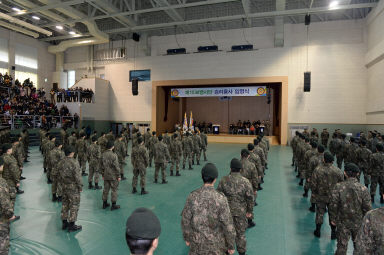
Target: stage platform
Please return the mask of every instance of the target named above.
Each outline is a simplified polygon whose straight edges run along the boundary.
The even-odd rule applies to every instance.
[[[208,139],[208,143],[224,143],[245,144],[252,143],[256,136],[252,135],[242,135],[222,134],[215,135],[213,134],[207,134]],[[270,145],[279,145],[279,137],[277,136],[268,136],[269,142],[270,140]]]

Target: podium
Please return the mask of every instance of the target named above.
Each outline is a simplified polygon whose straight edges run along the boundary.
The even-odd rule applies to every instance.
[[[212,125],[213,133],[214,134],[219,134],[220,132],[220,125]]]

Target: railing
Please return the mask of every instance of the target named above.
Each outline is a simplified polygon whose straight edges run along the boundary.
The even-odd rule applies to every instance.
[[[27,129],[44,127],[53,128],[59,128],[63,127],[72,128],[77,128],[78,122],[78,118],[76,122],[73,116],[54,116],[48,115],[50,116],[28,115],[18,115],[0,114],[0,125],[9,127],[13,130],[16,129],[29,128]]]

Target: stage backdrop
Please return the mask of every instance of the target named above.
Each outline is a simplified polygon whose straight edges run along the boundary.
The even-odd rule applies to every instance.
[[[215,97],[200,97],[186,98],[186,104],[187,116],[192,111],[195,122],[203,122],[217,124],[221,125],[220,132],[225,132],[226,134],[229,130],[229,124],[233,123],[235,124],[239,121],[249,120],[252,122],[255,120],[270,120],[273,127],[273,96],[271,96],[271,103],[267,105],[267,97],[259,97],[253,96],[251,97],[232,97],[231,100],[225,100]]]

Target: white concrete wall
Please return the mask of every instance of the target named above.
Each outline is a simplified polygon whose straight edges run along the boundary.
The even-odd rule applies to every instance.
[[[95,93],[94,98],[94,103],[81,103],[81,114],[83,119],[106,120],[111,120],[111,105],[110,94],[111,88],[109,82],[105,80],[92,78],[83,79],[78,82],[75,86],[92,89]]]
[[[384,100],[383,102],[384,88],[383,84],[384,82],[384,1],[380,1],[375,10],[371,13],[367,19],[366,30],[367,28],[367,41],[368,49],[365,60],[368,69],[367,90],[367,99],[366,103],[367,111],[367,124],[384,124]]]
[[[55,55],[48,53],[47,49],[48,45],[47,43],[41,42],[31,37],[0,27],[0,38],[4,38],[8,40],[8,44],[10,49],[9,54],[9,58],[13,61],[9,63],[9,70],[14,65],[15,43],[18,43],[30,46],[36,48],[38,51],[38,86],[43,87],[47,90],[50,90],[52,87],[52,74],[55,70]],[[43,81],[47,78],[47,82]]]
[[[227,52],[232,44],[246,44],[241,30],[236,30],[212,32],[212,38],[222,51],[214,53],[196,54],[190,54],[175,56],[164,56],[166,49],[178,47],[174,36],[158,37],[151,38],[151,56],[136,58],[136,69],[151,69],[151,80],[169,80],[211,78],[279,76],[289,76],[289,101],[288,123],[366,123],[366,91],[367,72],[363,61],[366,51],[366,45],[364,34],[364,20],[359,21],[344,21],[317,23],[311,24],[309,39],[309,69],[312,73],[312,87],[310,93],[303,93],[303,73],[307,70],[306,65],[306,29],[303,24],[293,25],[285,24],[285,48],[273,48],[273,28],[269,27],[247,29],[245,32],[247,40],[256,45],[257,51],[237,53]],[[139,83],[139,97],[132,97],[129,79],[129,70],[133,68],[133,59],[129,59],[123,63],[108,64],[96,63],[96,67],[105,72],[106,79],[110,80],[113,92],[111,96],[112,108],[112,120],[127,121],[151,121],[151,82]],[[177,35],[180,47],[186,47],[188,52],[196,52],[197,46],[211,44],[206,33]],[[65,64],[65,69],[79,68],[86,65],[86,58],[82,62]],[[66,52],[66,59],[71,59],[71,52]]]

